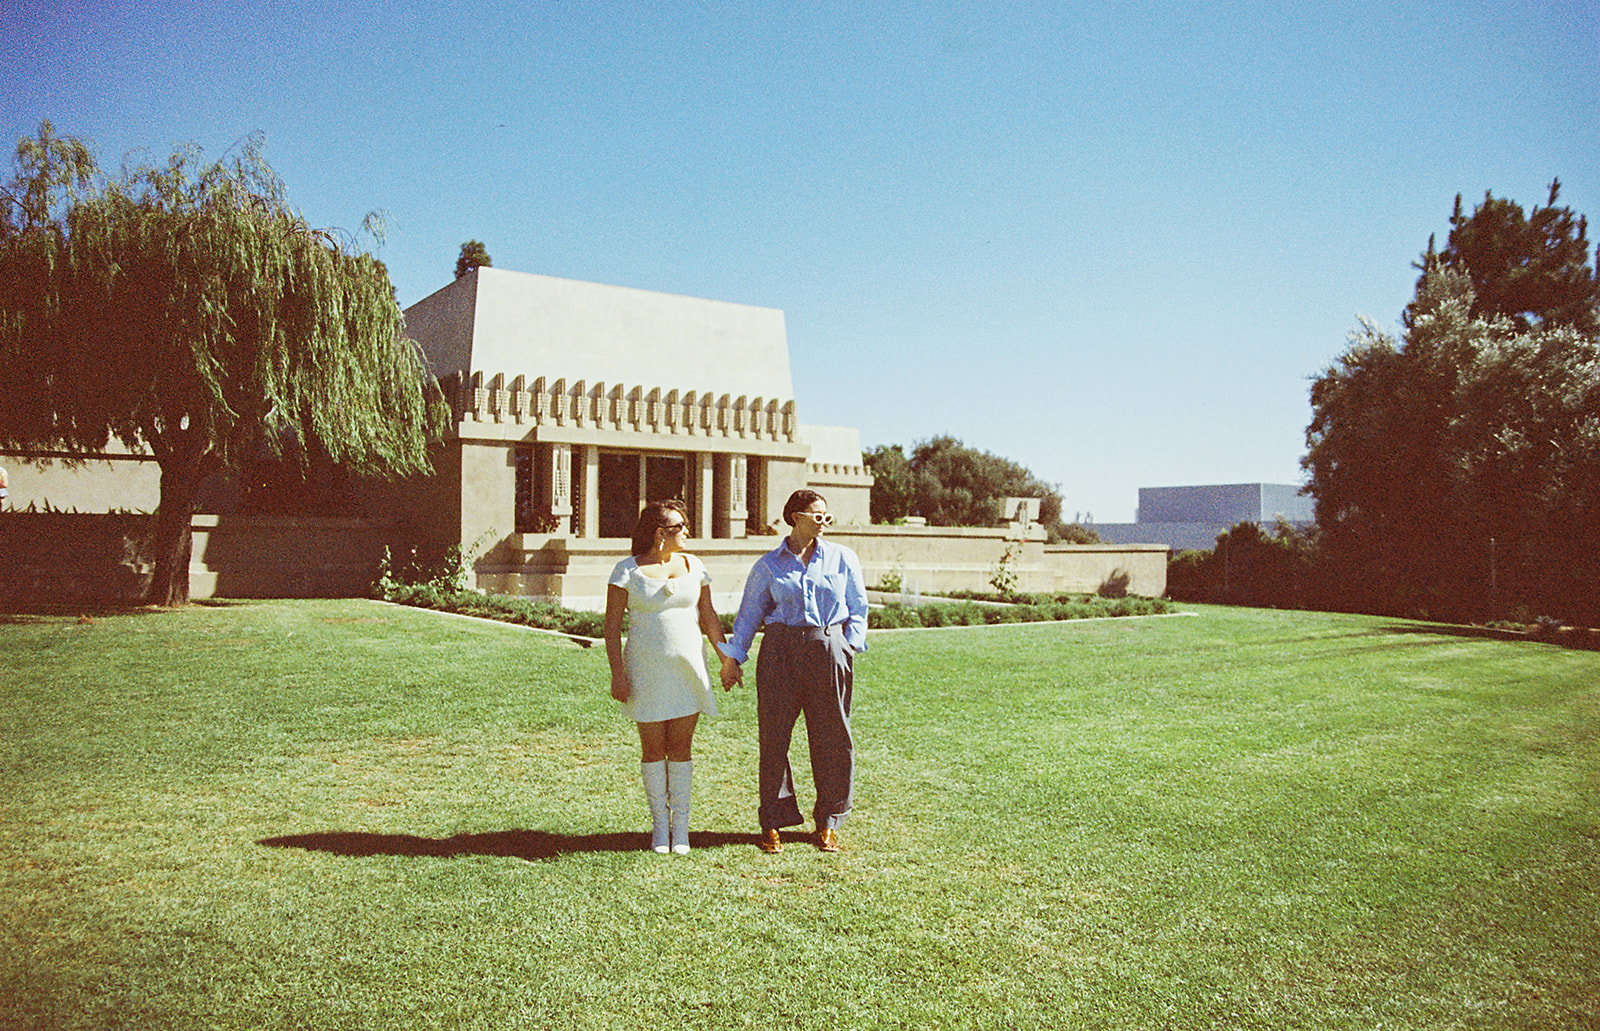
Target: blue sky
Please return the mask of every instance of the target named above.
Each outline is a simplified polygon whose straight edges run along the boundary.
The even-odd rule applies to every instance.
[[[1600,5],[1592,0],[1106,3],[600,3],[584,0],[391,3],[10,2],[0,5],[0,129],[13,141],[44,120],[91,141],[107,166],[140,147],[158,157],[191,140],[214,156],[258,130],[295,206],[314,224],[354,229],[370,209],[387,212],[390,234],[379,250],[406,305],[448,283],[461,242],[483,240],[498,267],[784,309],[801,421],[859,427],[867,447],[946,434],[1020,462],[1060,489],[1067,514],[1131,521],[1140,486],[1300,480],[1309,382],[1339,354],[1362,314],[1392,328],[1415,285],[1414,259],[1446,223],[1458,191],[1470,207],[1488,190],[1532,207],[1560,177],[1563,204],[1600,217]]]

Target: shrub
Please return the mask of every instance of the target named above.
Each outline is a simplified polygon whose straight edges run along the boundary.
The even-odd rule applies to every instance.
[[[922,621],[916,609],[902,606],[889,606],[882,608],[869,610],[868,619],[869,628],[878,629],[898,629],[922,626]]]
[[[981,625],[985,623],[983,608],[972,602],[967,602],[952,607],[949,616],[951,624],[960,626]]]
[[[1027,621],[1027,610],[1022,606],[1004,606],[992,605],[982,607],[982,619],[989,624],[997,624]]]

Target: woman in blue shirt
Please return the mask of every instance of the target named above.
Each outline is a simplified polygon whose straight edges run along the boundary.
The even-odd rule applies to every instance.
[[[794,492],[784,506],[784,520],[792,529],[779,546],[757,560],[747,580],[730,641],[718,647],[734,662],[723,666],[724,687],[739,679],[756,631],[765,627],[756,673],[759,741],[760,847],[771,854],[782,850],[780,828],[803,824],[789,761],[789,748],[796,719],[804,713],[816,796],[813,811],[819,849],[830,853],[839,849],[837,829],[851,811],[853,796],[853,740],[850,728],[854,655],[865,650],[867,611],[865,586],[858,558],[851,549],[821,538],[833,519],[821,494],[804,489]]]

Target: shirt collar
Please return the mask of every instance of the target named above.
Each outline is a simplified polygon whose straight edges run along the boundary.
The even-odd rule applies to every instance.
[[[802,559],[787,547],[787,533],[779,541],[777,547],[773,550],[772,554],[785,556],[791,560],[804,565]],[[815,547],[812,554],[812,562],[820,560],[823,556],[823,550],[826,545],[824,538],[818,536],[815,540]]]

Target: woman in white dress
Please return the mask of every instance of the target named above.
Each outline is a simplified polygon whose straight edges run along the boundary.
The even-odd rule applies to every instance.
[[[674,500],[647,503],[637,519],[630,556],[617,564],[608,582],[605,633],[611,676],[611,693],[637,725],[641,746],[641,774],[652,817],[652,849],[658,853],[687,854],[692,772],[691,740],[700,714],[717,715],[705,659],[702,633],[716,645],[725,639],[709,590],[710,577],[700,560],[682,549],[689,531],[684,502]],[[629,628],[625,648],[622,639],[623,612],[628,612]],[[737,667],[722,677],[728,690],[737,678]]]

